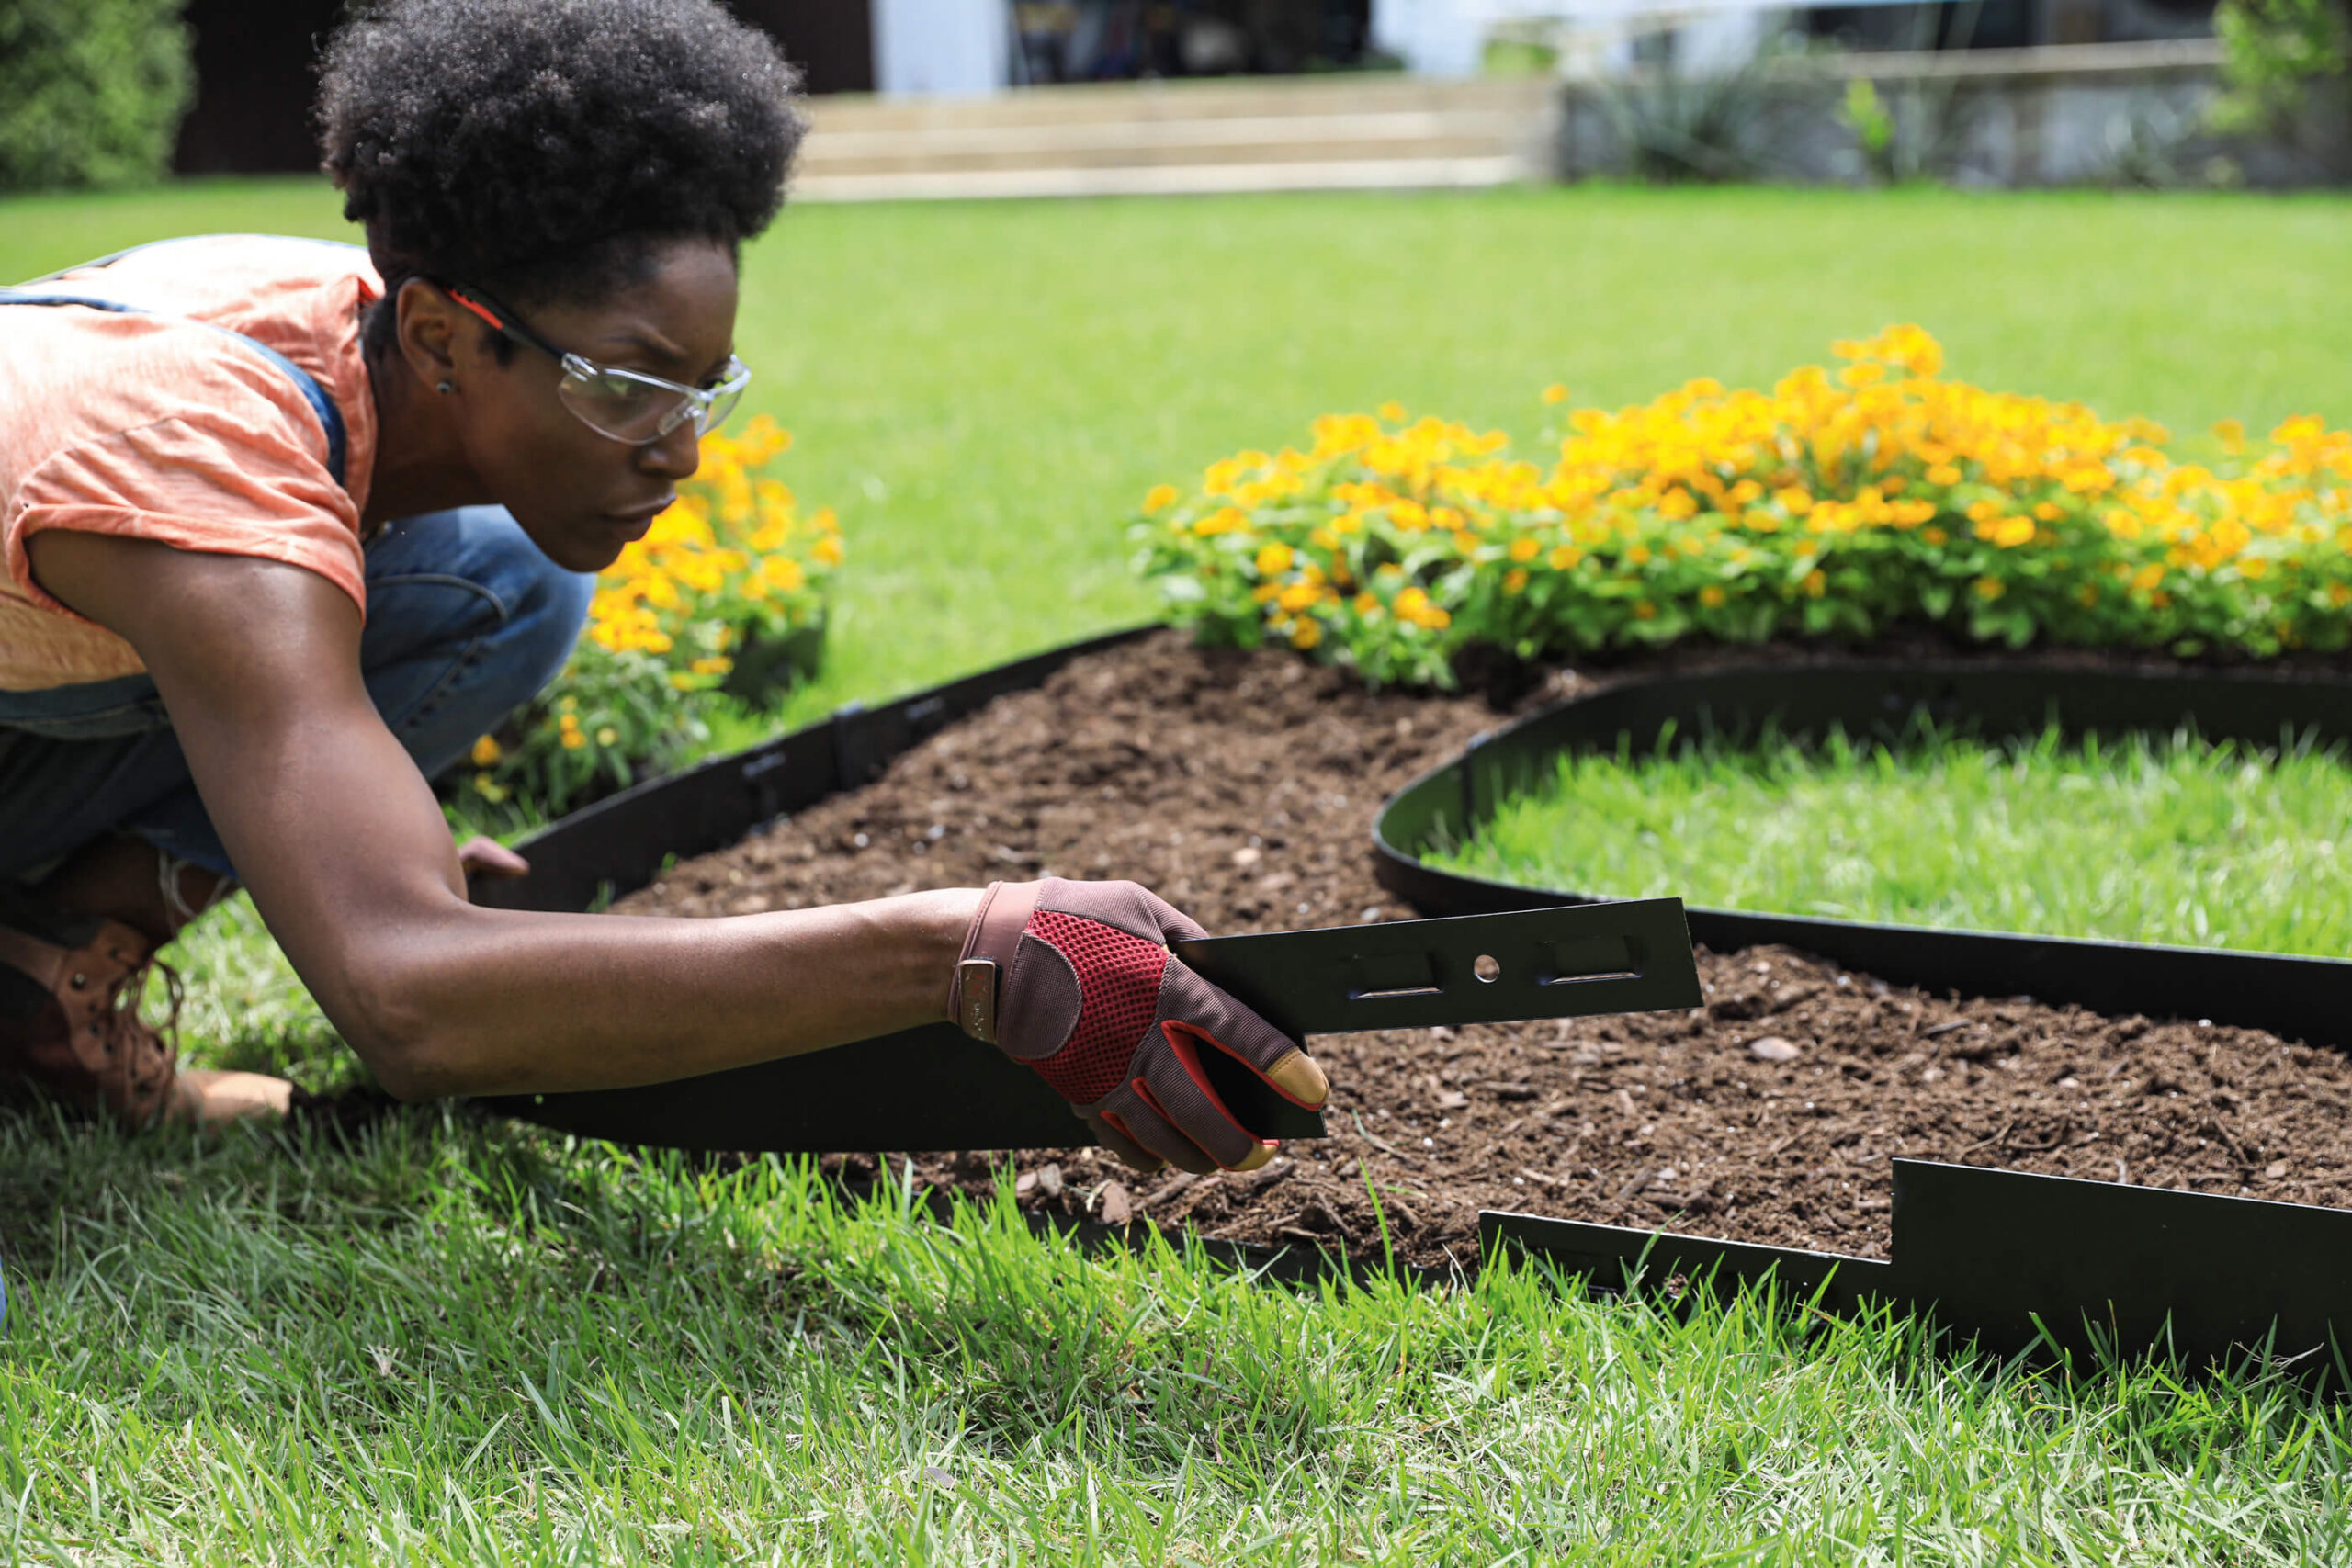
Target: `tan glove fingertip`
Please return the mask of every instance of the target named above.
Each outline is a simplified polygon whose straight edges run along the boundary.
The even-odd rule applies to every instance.
[[[1278,1089],[1294,1100],[1309,1109],[1319,1109],[1328,1099],[1329,1090],[1329,1079],[1319,1066],[1301,1049],[1294,1048],[1266,1069],[1262,1076]]]

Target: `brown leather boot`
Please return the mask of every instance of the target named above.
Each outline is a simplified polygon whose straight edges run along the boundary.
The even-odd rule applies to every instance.
[[[28,1079],[70,1103],[103,1110],[130,1126],[146,1127],[160,1119],[175,1099],[177,975],[163,964],[172,996],[172,1019],[160,1032],[140,1017],[139,1005],[149,967],[157,964],[148,940],[127,925],[96,916],[74,917],[44,910],[29,918],[22,904],[13,899],[12,923],[0,923],[0,1077]]]

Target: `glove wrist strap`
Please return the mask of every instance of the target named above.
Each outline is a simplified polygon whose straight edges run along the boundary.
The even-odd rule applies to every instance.
[[[990,883],[969,929],[951,984],[951,1016],[960,1030],[972,1038],[990,1044],[997,1043],[997,999],[1038,897],[1040,883]]]

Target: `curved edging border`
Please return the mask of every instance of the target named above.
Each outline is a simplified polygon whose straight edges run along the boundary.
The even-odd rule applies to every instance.
[[[942,1022],[858,1043],[856,1049],[820,1052],[716,1074],[622,1089],[485,1098],[488,1109],[583,1136],[698,1151],[943,1151],[1088,1145],[1093,1134],[1041,1078]],[[1158,628],[1142,626],[1064,646],[870,708],[853,702],[815,725],[627,790],[570,815],[517,845],[533,865],[526,879],[474,881],[469,893],[481,906],[558,912],[595,908],[648,884],[673,861],[729,846],[775,819],[872,781],[894,757],[1002,695],[1036,687],[1071,660],[1129,642]],[[1320,1117],[1293,1108],[1250,1079],[1234,1088],[1238,1110],[1278,1136],[1320,1135]]]
[[[1509,1246],[1600,1280],[1709,1273],[1722,1283],[1760,1283],[1769,1276],[1839,1305],[1871,1297],[1936,1310],[1943,1325],[2007,1352],[2041,1342],[2086,1351],[2101,1343],[2131,1352],[2163,1343],[2200,1361],[2254,1346],[2352,1376],[2332,1348],[2352,1335],[2352,1212],[1915,1161],[1894,1161],[1892,1259],[1883,1262],[1518,1214],[1482,1214],[1482,1247]],[[1452,915],[1605,901],[1590,894],[1527,887],[1444,872],[1419,859],[1425,850],[1468,836],[1504,796],[1548,771],[1563,751],[1651,748],[1674,734],[1817,734],[1835,725],[1863,733],[1918,711],[1995,736],[2037,733],[2053,718],[2072,734],[2166,730],[2189,722],[2209,737],[2269,744],[2287,733],[2352,741],[2352,682],[2234,671],[2118,671],[1865,660],[1815,667],[1732,669],[1623,681],[1517,720],[1406,787],[1384,806],[1374,830],[1379,881],[1427,915]],[[2352,961],[1951,931],[1689,908],[1692,940],[1723,952],[1764,943],[1791,945],[1894,983],[1975,996],[2029,995],[2103,1011],[2208,1019],[2343,1049],[2352,1044]]]

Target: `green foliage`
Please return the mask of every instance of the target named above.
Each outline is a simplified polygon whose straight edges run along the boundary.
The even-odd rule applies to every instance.
[[[1650,754],[1563,757],[1554,775],[1505,803],[1470,844],[1440,859],[1452,868],[1530,885],[1623,897],[1677,895],[1704,905],[1861,920],[2342,956],[2352,949],[2352,767],[2343,753],[2292,743],[2267,751],[2183,735],[2069,745],[2057,731],[1994,745],[1917,726],[1897,738],[1858,740],[1838,733],[1815,747],[1770,737],[1743,747],[1712,737]]]
[[[1602,104],[1623,147],[1630,174],[1660,184],[1758,179],[1771,172],[1767,131],[1780,95],[1773,79],[1777,67],[1792,51],[1777,41],[1747,61],[1725,69],[1686,72],[1669,59],[1622,77],[1603,77],[1598,84]]]
[[[1800,367],[1765,393],[1700,378],[1638,408],[1574,410],[1550,471],[1502,456],[1508,438],[1387,405],[1379,415],[1325,415],[1307,450],[1248,451],[1210,466],[1193,494],[1158,486],[1131,528],[1139,572],[1158,582],[1171,616],[1210,641],[1250,646],[1272,635],[1357,668],[1370,682],[1451,685],[1455,660],[1479,647],[1524,660],[1698,637],[1741,644],[1794,636],[1862,642],[1902,624],[1944,628],[1973,641],[2157,648],[2186,656],[2218,649],[2266,658],[2288,648],[2343,649],[2352,635],[2352,435],[2308,416],[2283,422],[2256,457],[2233,423],[2217,428],[2227,468],[2177,462],[2152,421],[2105,422],[2087,408],[1943,379],[1941,348],[1920,327],[1898,324],[1868,340],[1835,344],[1845,367]]]
[[[133,185],[160,179],[168,169],[177,129],[195,91],[189,32],[181,18],[186,0],[6,0],[0,4],[0,191]]]
[[[2273,132],[2288,125],[2303,107],[2315,82],[2345,75],[2352,51],[2352,13],[2343,0],[2222,0],[2214,14],[2214,25],[2224,50],[2223,73],[2227,90],[2215,103],[2211,118],[2217,130],[2236,133]]]
[[[533,825],[688,760],[710,739],[709,716],[732,695],[769,706],[818,662],[833,570],[844,553],[831,509],[802,518],[791,490],[765,468],[791,446],[791,436],[764,416],[755,416],[739,436],[715,431],[701,440],[699,470],[680,486],[679,499],[599,577],[585,633],[563,672],[498,734],[481,737],[472,750],[474,771],[455,808],[469,824],[503,829]]]

